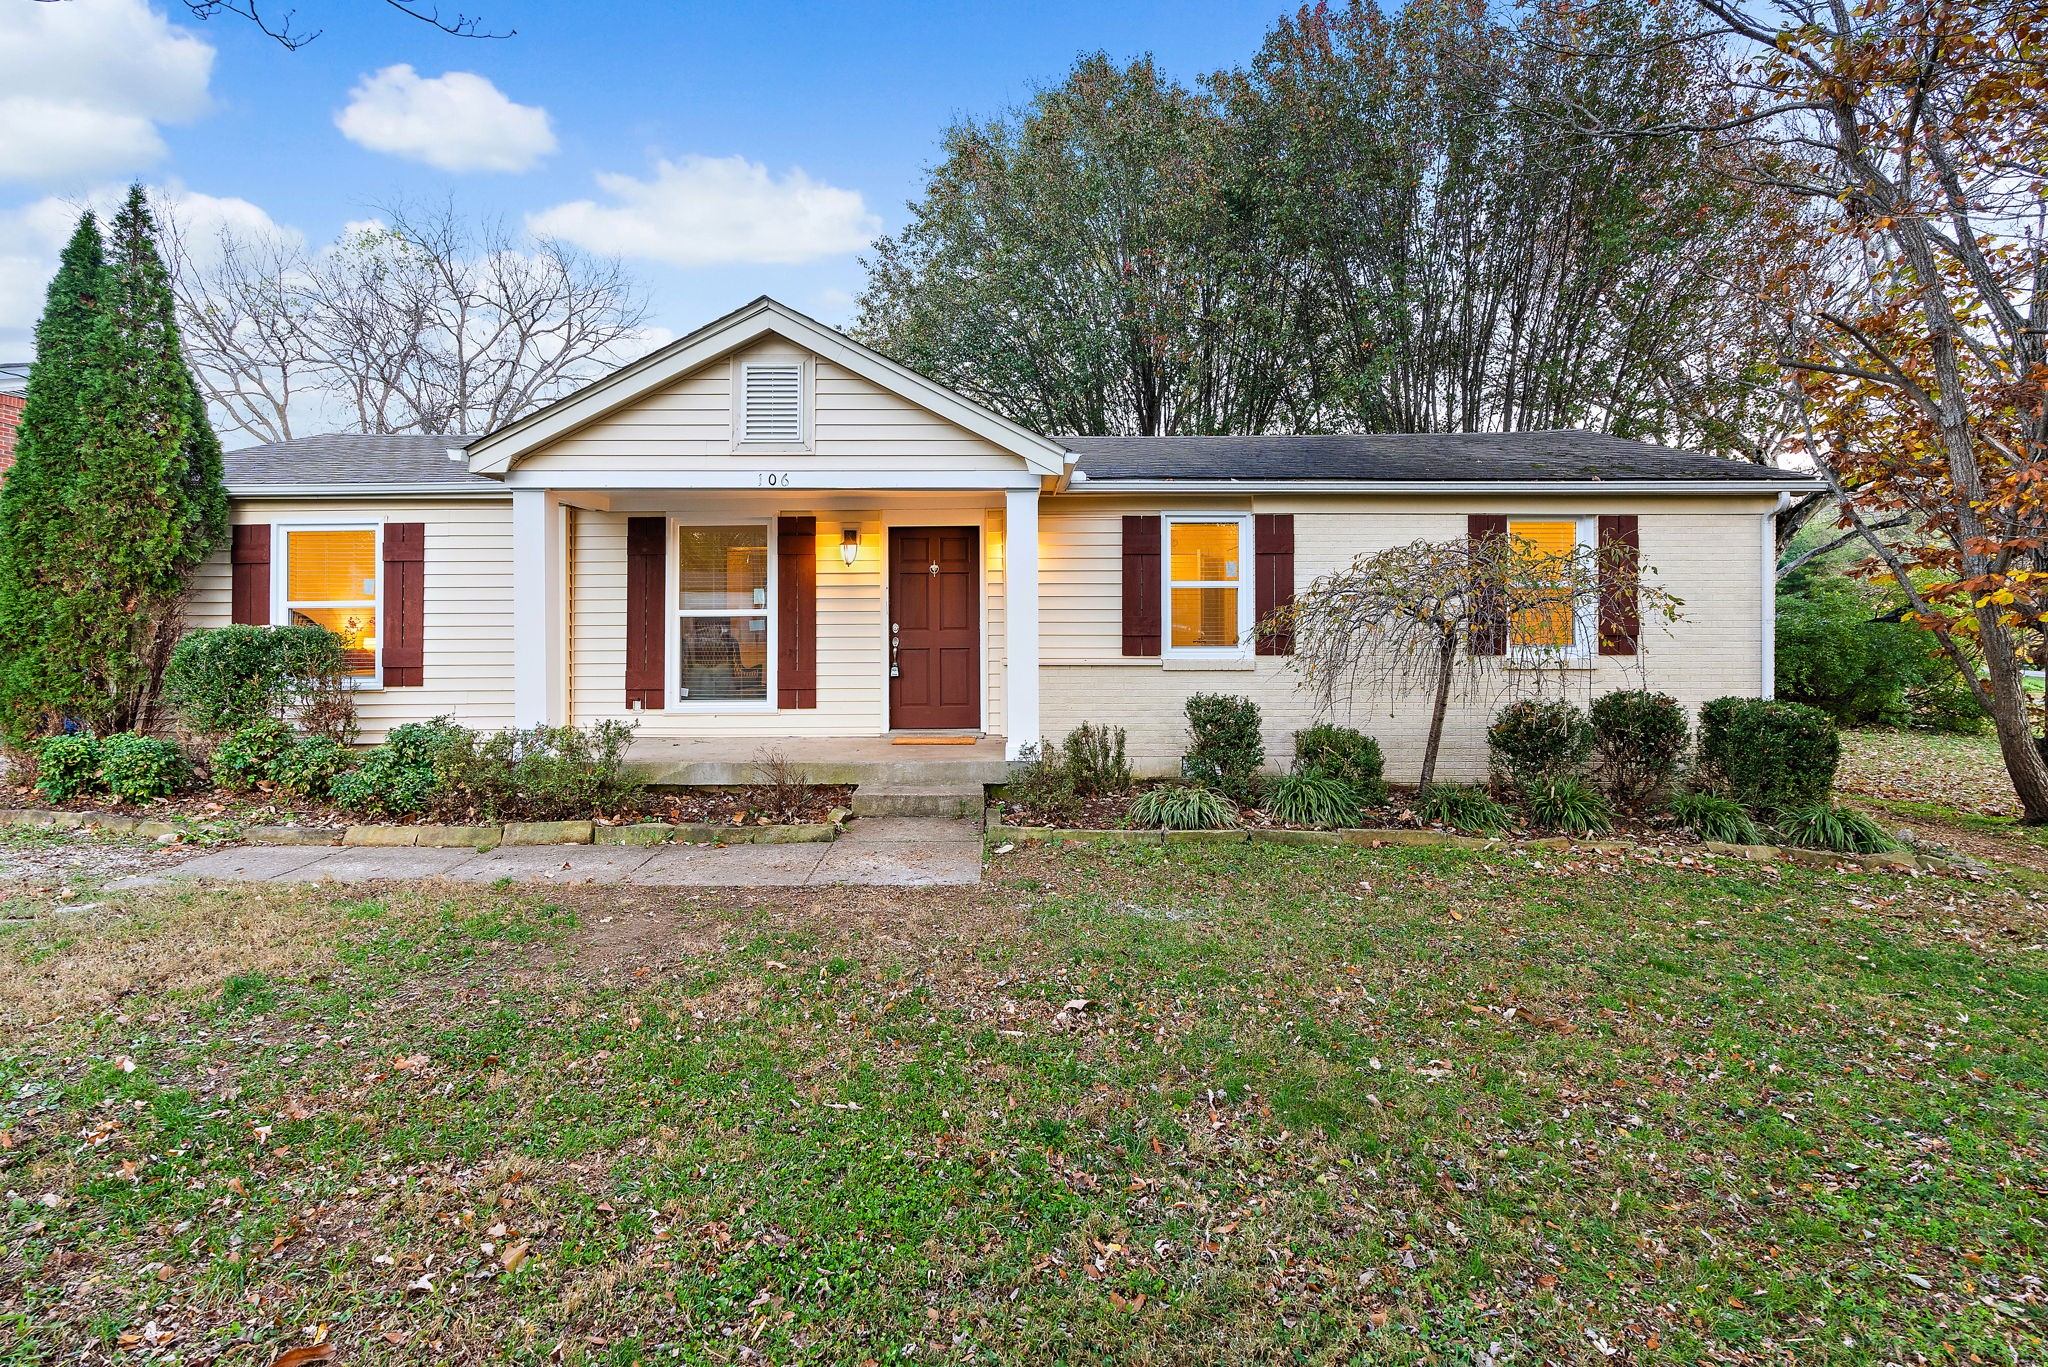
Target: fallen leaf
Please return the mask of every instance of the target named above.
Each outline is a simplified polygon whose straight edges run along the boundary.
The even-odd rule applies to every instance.
[[[499,1255],[499,1260],[507,1272],[516,1270],[527,1258],[529,1250],[529,1241],[522,1239],[508,1244]]]
[[[319,1367],[323,1364],[330,1364],[335,1360],[332,1345],[324,1342],[318,1344],[299,1346],[284,1350],[273,1359],[270,1367]]]

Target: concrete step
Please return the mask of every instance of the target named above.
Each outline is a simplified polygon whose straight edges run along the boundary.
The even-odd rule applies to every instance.
[[[851,797],[851,809],[854,817],[980,817],[985,804],[985,787],[977,783],[886,783],[866,782],[856,787]]]

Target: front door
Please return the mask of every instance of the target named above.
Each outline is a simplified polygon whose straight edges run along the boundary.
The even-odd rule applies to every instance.
[[[890,725],[892,729],[977,729],[981,725],[979,685],[978,531],[973,527],[896,527],[890,533]]]

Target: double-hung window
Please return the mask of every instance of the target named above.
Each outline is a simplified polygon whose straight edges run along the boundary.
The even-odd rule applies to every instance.
[[[285,620],[294,625],[319,625],[341,637],[348,674],[374,683],[379,676],[380,528],[374,525],[344,526],[281,526],[283,555],[276,577]]]
[[[1553,600],[1535,603],[1512,614],[1509,626],[1509,644],[1513,653],[1551,658],[1587,655],[1591,629],[1589,603],[1573,596],[1574,580],[1580,577],[1583,561],[1578,552],[1586,543],[1585,519],[1508,519],[1508,534],[1512,544],[1533,561],[1531,583],[1547,582],[1554,594]]]
[[[1166,518],[1167,566],[1165,581],[1168,655],[1196,658],[1242,657],[1250,634],[1252,600],[1248,580],[1249,518],[1231,515],[1170,515]]]
[[[770,557],[766,522],[719,526],[685,526],[677,528],[677,698],[682,703],[766,703],[770,696],[773,637],[770,608]]]

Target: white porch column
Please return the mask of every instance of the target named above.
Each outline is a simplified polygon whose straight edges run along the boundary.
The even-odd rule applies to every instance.
[[[520,728],[566,721],[563,696],[564,570],[561,525],[563,507],[543,488],[513,490],[512,528],[513,724]]]
[[[1006,758],[1017,759],[1023,746],[1034,744],[1040,739],[1039,490],[1035,487],[1027,490],[1010,489],[1005,492],[1005,544],[1004,577],[1005,671],[1004,686]]]

